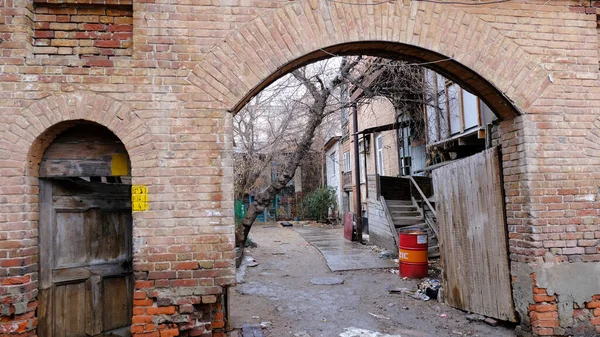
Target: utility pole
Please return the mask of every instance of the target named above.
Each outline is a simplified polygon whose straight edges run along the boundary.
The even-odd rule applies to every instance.
[[[360,179],[361,175],[360,168],[359,152],[358,141],[358,122],[357,117],[358,111],[356,102],[352,105],[353,111],[353,149],[354,153],[355,179],[356,192],[355,193],[355,201],[354,210],[356,218],[357,236],[357,240],[360,244],[363,242],[362,233],[362,211],[361,192]]]

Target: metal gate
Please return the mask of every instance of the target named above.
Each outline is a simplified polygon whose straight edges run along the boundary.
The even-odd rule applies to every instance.
[[[453,307],[506,321],[516,321],[511,289],[507,242],[507,233],[504,207],[500,157],[498,148],[494,148],[437,169],[433,171],[433,182],[437,204],[437,220],[439,228],[445,302]]]

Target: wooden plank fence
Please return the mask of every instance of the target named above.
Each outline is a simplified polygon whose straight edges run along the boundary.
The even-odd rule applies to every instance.
[[[500,158],[498,148],[494,148],[437,169],[433,171],[433,182],[437,203],[437,216],[443,271],[444,299],[447,304],[464,310],[507,321],[516,321],[511,290],[509,264],[507,246],[507,233],[504,208]]]

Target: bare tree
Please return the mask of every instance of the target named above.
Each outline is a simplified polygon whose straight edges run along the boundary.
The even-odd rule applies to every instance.
[[[348,80],[355,88],[355,101],[361,104],[368,104],[377,97],[382,97],[386,99],[393,105],[395,112],[395,121],[400,125],[410,127],[410,140],[423,144],[430,138],[441,139],[450,132],[450,121],[452,117],[459,118],[458,106],[460,102],[458,98],[460,87],[454,83],[445,79],[432,71],[428,71],[421,66],[404,61],[379,58],[369,58],[363,66],[368,69],[358,72],[352,73]],[[403,141],[404,137],[398,137],[398,147],[404,147]],[[376,120],[377,116],[366,116]],[[378,111],[369,111],[373,115]]]
[[[381,58],[371,58],[363,65],[368,69],[352,74],[348,79],[355,87],[359,94],[355,94],[355,101],[361,104],[366,104],[376,97],[383,97],[389,100],[395,109],[396,117],[404,115],[412,120],[415,133],[424,136],[425,126],[423,107],[434,103],[434,95],[424,78],[424,73],[421,66],[413,65],[408,62]]]
[[[234,118],[234,146],[236,153],[234,157],[236,198],[241,199],[245,194],[265,186],[266,182],[264,175],[266,169],[271,162],[275,161],[285,147],[287,135],[299,127],[292,122],[293,115],[288,113],[289,109],[275,100],[276,96],[271,93],[262,91]]]
[[[345,85],[349,73],[361,62],[362,58],[347,59],[336,60],[340,65],[334,68],[330,63],[322,64],[318,67],[312,66],[300,68],[291,73],[291,81],[287,83],[297,83],[296,89],[292,89],[290,85],[285,88],[294,95],[285,95],[288,106],[294,113],[289,114],[293,118],[287,122],[300,121],[303,129],[299,132],[289,133],[290,124],[288,124],[284,133],[289,136],[286,141],[282,141],[283,137],[279,137],[278,141],[283,143],[287,147],[286,156],[282,162],[280,174],[264,188],[255,194],[255,200],[250,206],[242,222],[244,233],[241,242],[246,242],[250,229],[256,218],[272,201],[275,195],[281,191],[290,181],[294,177],[297,167],[313,146],[319,128],[326,117],[337,110],[343,105],[348,103],[341,100],[336,96],[341,86]],[[248,178],[256,177],[256,173]]]
[[[352,105],[365,103],[376,97],[385,97],[391,101],[398,115],[408,115],[417,136],[425,138],[424,106],[428,105],[439,108],[433,89],[428,87],[421,68],[404,62],[371,57],[355,56],[356,57],[336,58],[328,63],[318,63],[294,71],[258,96],[236,117],[234,128],[236,135],[236,147],[241,149],[241,154],[235,164],[237,169],[236,188],[239,193],[247,193],[252,189],[256,190],[254,202],[250,206],[242,222],[244,235],[239,235],[240,242],[245,242],[256,217],[263,212],[273,199],[292,179],[299,164],[318,140],[319,129],[323,127],[323,122],[337,112]],[[267,166],[275,159],[283,165],[275,180],[260,179]],[[349,87],[354,100],[347,100],[342,93]]]

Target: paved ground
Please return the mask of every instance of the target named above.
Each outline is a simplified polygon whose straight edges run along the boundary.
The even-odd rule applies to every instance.
[[[369,269],[386,268],[392,268],[396,267],[396,263],[389,259],[380,259],[377,254],[367,246],[344,239],[340,228],[322,228],[311,226],[305,226],[294,228],[305,240],[320,251],[324,257],[329,268],[333,272],[340,271]]]
[[[232,290],[231,307],[232,327],[239,327],[243,324],[251,323],[270,322],[264,332],[267,337],[377,337],[400,336],[405,337],[442,336],[474,336],[497,337],[514,336],[513,329],[504,327],[491,327],[483,323],[468,323],[464,313],[434,301],[425,302],[411,298],[404,294],[388,294],[387,287],[416,289],[417,281],[403,280],[388,269],[358,270],[335,272],[330,271],[322,254],[303,239],[296,229],[257,224],[253,227],[250,237],[258,244],[258,248],[248,248],[246,254],[253,257],[259,265],[247,267],[245,281]],[[316,278],[340,278],[344,283],[331,285],[310,283]]]

